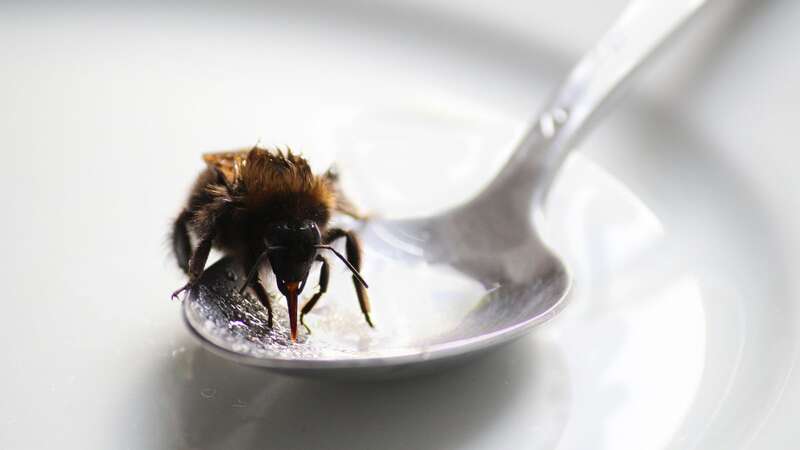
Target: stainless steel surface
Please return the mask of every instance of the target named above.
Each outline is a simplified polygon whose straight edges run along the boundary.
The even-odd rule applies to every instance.
[[[284,313],[279,307],[274,330],[265,328],[265,311],[251,298],[235,292],[244,270],[228,258],[209,268],[200,285],[184,303],[184,319],[197,338],[211,350],[241,363],[272,369],[284,373],[345,378],[373,378],[413,374],[453,364],[511,340],[554,316],[563,306],[572,281],[564,264],[542,241],[534,222],[550,184],[567,154],[638,67],[703,4],[703,0],[667,2],[634,0],[602,40],[581,60],[553,96],[495,179],[473,200],[435,216],[408,220],[373,220],[359,230],[365,241],[368,265],[372,254],[381,256],[384,268],[382,282],[413,283],[423,278],[404,278],[400,267],[410,267],[434,282],[420,285],[418,298],[397,307],[395,316],[376,317],[377,331],[368,331],[356,318],[338,316],[314,325],[314,333],[302,336],[298,345],[287,342]],[[431,289],[445,289],[450,282],[467,288],[457,290],[462,296],[460,308],[452,308],[452,302],[439,302]],[[398,324],[417,322],[417,315],[439,326],[411,327]],[[386,300],[380,296],[373,296],[373,304]]]

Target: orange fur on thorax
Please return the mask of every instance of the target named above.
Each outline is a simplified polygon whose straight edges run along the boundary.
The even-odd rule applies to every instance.
[[[305,159],[287,150],[285,155],[279,150],[273,151],[253,147],[242,162],[239,172],[239,179],[247,193],[246,198],[248,203],[252,206],[256,206],[268,201],[270,196],[275,194],[292,193],[305,194],[321,203],[327,208],[332,209],[335,205],[335,196],[327,179],[313,174],[309,165]]]
[[[244,207],[250,210],[257,210],[270,202],[273,198],[287,194],[298,194],[295,198],[299,201],[306,199],[318,204],[327,210],[333,210],[337,205],[336,193],[329,177],[314,175],[307,161],[299,155],[293,153],[288,148],[285,154],[279,150],[271,150],[255,147],[248,150],[211,153],[203,155],[204,161],[224,177],[228,186],[226,187],[212,185],[206,188],[207,192],[224,197],[229,187],[233,189],[231,193],[237,197]]]

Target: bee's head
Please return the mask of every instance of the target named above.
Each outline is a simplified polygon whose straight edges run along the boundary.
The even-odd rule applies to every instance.
[[[296,341],[297,329],[297,299],[304,287],[311,267],[317,255],[318,247],[321,243],[321,235],[318,227],[315,222],[308,220],[289,220],[289,221],[273,223],[268,226],[266,235],[267,255],[276,278],[278,289],[287,299],[291,325],[291,335],[292,341]]]
[[[288,220],[268,224],[265,235],[265,248],[261,255],[251,269],[246,281],[240,292],[245,289],[257,273],[257,268],[265,256],[269,259],[272,270],[276,278],[278,289],[287,299],[291,330],[291,340],[295,342],[297,334],[297,300],[305,285],[310,269],[316,259],[318,250],[326,250],[331,252],[348,266],[353,275],[353,280],[368,288],[367,284],[354,266],[330,245],[323,245],[320,231],[316,223],[311,220]]]
[[[287,283],[303,283],[307,277],[311,266],[317,254],[317,247],[321,242],[321,235],[318,227],[315,222],[308,220],[291,220],[289,221],[273,223],[268,226],[266,237],[267,244],[270,249],[268,256],[270,264],[278,282],[278,287],[282,294],[287,295]]]

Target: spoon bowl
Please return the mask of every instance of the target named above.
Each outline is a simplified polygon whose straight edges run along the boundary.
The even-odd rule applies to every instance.
[[[432,371],[461,362],[514,339],[556,315],[563,306],[572,282],[564,263],[544,244],[535,224],[548,190],[567,154],[638,67],[702,5],[705,0],[687,0],[669,3],[640,0],[631,3],[611,30],[573,69],[495,178],[474,199],[434,216],[403,220],[370,220],[357,230],[365,242],[365,266],[370,280],[373,304],[388,308],[384,314],[375,314],[378,329],[370,331],[357,315],[335,310],[319,312],[320,320],[312,324],[312,333],[301,333],[297,344],[289,342],[286,313],[278,307],[273,329],[267,327],[266,312],[255,298],[237,293],[245,271],[234,259],[224,258],[209,268],[184,303],[184,318],[190,330],[208,349],[238,362],[290,374],[337,378],[389,378]],[[332,291],[330,297],[346,297]]]
[[[474,301],[472,309],[453,326],[443,329],[408,328],[401,339],[394,339],[395,324],[378,322],[376,330],[365,329],[355,315],[342,320],[334,320],[313,326],[311,334],[301,332],[298,343],[292,344],[288,337],[288,318],[285,310],[277,308],[273,328],[268,328],[266,313],[254,297],[237,294],[238,280],[245,276],[244,268],[233,259],[225,257],[207,269],[198,288],[184,304],[184,318],[190,330],[208,350],[240,363],[291,374],[343,379],[369,379],[392,378],[432,371],[458,363],[479,355],[484,351],[521,335],[527,330],[555,315],[562,305],[569,287],[569,277],[558,259],[552,256],[548,261],[549,270],[537,283],[516,286],[509,284],[486,288],[483,296]],[[428,313],[433,317],[446,317],[451,311],[445,307],[437,308],[435,303]],[[362,328],[359,339],[352,341],[335,338],[352,334],[354,328]]]

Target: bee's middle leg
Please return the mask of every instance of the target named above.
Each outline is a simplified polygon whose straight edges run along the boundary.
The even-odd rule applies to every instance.
[[[204,271],[214,239],[214,234],[210,232],[210,234],[202,238],[190,257],[188,264],[188,270],[189,280],[184,286],[172,293],[172,298],[176,299],[181,292],[190,290],[199,280]]]

